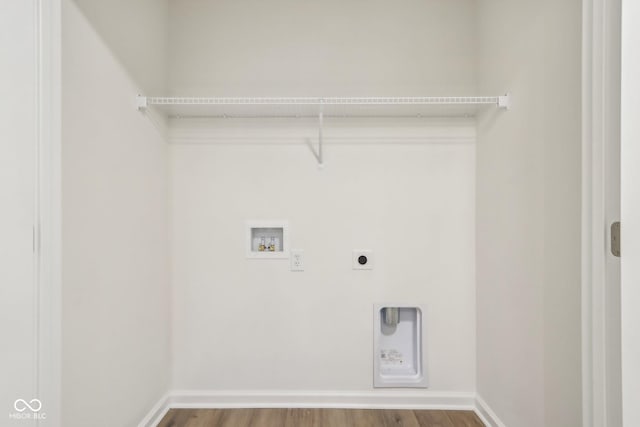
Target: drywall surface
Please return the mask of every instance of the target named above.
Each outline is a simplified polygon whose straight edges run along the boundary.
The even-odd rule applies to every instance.
[[[581,133],[582,15],[582,0],[572,0],[561,2],[545,1],[546,11],[544,31],[545,53],[543,57],[546,101],[544,107],[544,161],[545,205],[544,211],[545,231],[544,321],[545,417],[545,426],[556,426],[581,425],[582,418],[581,321],[581,188],[582,152]],[[547,102],[555,97],[563,102]]]
[[[0,212],[0,292],[0,338],[3,344],[0,353],[0,377],[2,381],[0,388],[0,407],[7,411],[2,414],[2,426],[34,426],[33,421],[8,418],[8,413],[15,413],[14,402],[18,399],[30,400],[38,397],[36,388],[37,380],[36,374],[37,334],[35,322],[37,311],[35,288],[33,234],[35,208],[36,162],[37,130],[36,76],[37,68],[36,43],[37,27],[35,2],[13,1],[3,2],[0,6],[0,58],[0,112],[3,118],[0,122],[0,190],[2,197],[2,208]]]
[[[474,123],[452,129],[467,136],[459,140],[429,124],[420,129],[387,127],[376,120],[342,128],[334,121],[326,121],[325,169],[320,171],[300,129],[263,123],[229,129],[177,120],[172,130],[171,163],[172,267],[174,331],[174,388],[186,390],[217,390],[370,391],[373,386],[373,304],[387,302],[424,304],[426,366],[430,391],[475,391],[474,179],[475,160]],[[305,272],[289,272],[289,260],[246,259],[245,220],[287,220],[290,226],[291,248],[304,250]],[[373,249],[376,263],[373,270],[352,270],[352,249]],[[311,122],[307,134],[311,140],[317,131]]]
[[[73,0],[116,57],[143,91],[150,95],[163,95],[166,90],[167,42],[168,20],[168,0],[138,0],[134,1],[124,0]]]
[[[398,5],[384,0],[304,2],[293,0],[262,1],[258,0],[239,1],[169,0],[169,88],[174,96],[395,96],[466,95],[475,93],[475,53],[474,49],[475,1],[410,0]]]
[[[64,427],[105,426],[135,426],[169,387],[169,321],[170,305],[169,296],[167,196],[167,147],[162,136],[149,120],[136,111],[133,103],[138,89],[72,1],[65,1],[63,7],[63,149],[62,157],[63,227],[63,364],[62,381],[63,423]]]
[[[543,125],[540,120],[544,104],[538,93],[543,86],[540,59],[542,49],[539,38],[543,18],[537,4],[521,2],[487,2],[479,2],[479,80],[481,88],[502,92],[511,91],[514,104],[510,111],[484,115],[478,122],[477,173],[477,384],[479,394],[507,426],[544,426],[544,288],[543,232],[544,226]]]
[[[370,390],[372,386],[372,306],[376,301],[419,302],[426,304],[427,362],[431,390],[473,391],[475,387],[474,290],[474,143],[447,143],[447,138],[421,140],[426,129],[398,130],[372,121],[339,131],[347,138],[326,147],[326,170],[318,171],[312,153],[293,124],[245,123],[228,130],[201,129],[195,122],[174,120],[174,134],[190,134],[172,148],[172,228],[174,327],[174,389],[232,390]],[[408,1],[399,8],[384,1],[311,3],[290,0],[237,2],[169,1],[169,85],[172,96],[366,96],[475,94],[475,1]],[[246,260],[244,220],[289,220],[292,248],[305,249],[305,273],[290,273],[288,260]],[[373,271],[351,270],[352,249],[373,249],[377,263]],[[312,123],[305,135],[313,141],[318,132]]]
[[[513,104],[508,114],[483,114],[478,123],[477,201],[478,393],[508,426],[576,426],[581,424],[580,315],[580,173],[581,169],[580,102],[581,1],[573,0],[568,2],[482,1],[478,3],[479,91],[511,91]]]

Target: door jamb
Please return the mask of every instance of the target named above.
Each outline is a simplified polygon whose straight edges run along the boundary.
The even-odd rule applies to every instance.
[[[605,256],[608,245],[605,229],[605,154],[607,135],[606,101],[614,89],[607,74],[609,46],[607,40],[608,32],[621,30],[609,26],[607,19],[614,6],[610,0],[583,0],[582,85],[582,252],[581,256],[582,358],[582,387],[583,427],[607,427],[607,377],[605,300],[606,270]]]
[[[36,0],[36,17],[37,93],[37,138],[36,223],[34,224],[37,285],[37,308],[36,313],[38,326],[37,341],[37,392],[47,419],[37,421],[38,426],[61,427],[61,343],[62,297],[61,254],[62,250],[61,231],[61,75],[61,52],[62,0]]]

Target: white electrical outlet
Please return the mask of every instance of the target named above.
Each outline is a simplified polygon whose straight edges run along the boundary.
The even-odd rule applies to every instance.
[[[290,250],[290,271],[304,271],[304,250]]]
[[[373,250],[353,250],[352,255],[352,266],[354,270],[369,270],[373,269],[374,260],[373,255]]]

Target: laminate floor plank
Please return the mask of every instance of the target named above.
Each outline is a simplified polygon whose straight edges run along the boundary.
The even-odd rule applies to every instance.
[[[380,410],[362,409],[355,409],[349,411],[351,424],[349,426],[358,427],[365,427],[378,426],[383,425],[384,419]]]
[[[452,422],[448,416],[446,411],[438,410],[414,410],[413,412],[421,427],[456,427]]]
[[[247,427],[285,427],[286,420],[287,416],[287,409],[276,408],[274,409],[254,409],[248,425]]]
[[[414,414],[414,411],[408,410],[382,410],[380,412],[382,416],[383,424],[380,426],[389,427],[421,427],[419,423]]]
[[[350,426],[351,424],[349,418],[350,418],[349,413],[347,409],[330,409],[332,410],[323,409],[320,413],[320,426]]]
[[[188,419],[188,427],[205,427],[214,426],[218,425],[219,421],[222,416],[222,411],[215,409],[197,409],[192,416]]]
[[[219,420],[217,425],[210,426],[206,427],[247,427],[250,425],[251,419],[254,413],[255,409],[231,409],[227,410],[221,410],[222,415]],[[184,427],[190,427],[189,425]]]
[[[477,416],[476,414],[470,411],[447,411],[446,413],[449,418],[452,422],[455,427],[484,427],[484,425]]]
[[[476,415],[471,411],[411,410],[380,410],[358,409],[321,409],[284,408],[280,409],[170,409],[157,427],[485,427]]]
[[[285,427],[322,427],[321,420],[321,409],[297,408],[293,409],[286,409]]]
[[[158,425],[158,427],[180,427],[187,426],[189,418],[193,415],[193,411],[189,410],[177,409],[170,409]]]

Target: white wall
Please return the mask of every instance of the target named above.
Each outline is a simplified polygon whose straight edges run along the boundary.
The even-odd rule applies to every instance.
[[[73,0],[91,23],[95,30],[109,47],[117,59],[127,70],[132,79],[140,86],[140,90],[149,95],[162,96],[166,90],[168,11],[168,0],[138,0],[134,1],[124,0]]]
[[[167,219],[167,148],[162,136],[149,120],[134,109],[134,98],[139,89],[99,37],[72,1],[65,1],[63,11],[63,149],[62,157],[63,227],[63,423],[64,427],[83,426],[135,426],[169,387],[170,357],[170,318]]]
[[[266,137],[255,123],[216,137],[213,144],[172,146],[172,224],[174,328],[174,387],[179,389],[250,390],[372,390],[372,304],[383,300],[426,303],[427,365],[433,391],[473,391],[475,387],[474,288],[474,144],[402,144],[403,138],[412,133],[422,137],[426,129],[393,131],[376,122],[355,125],[366,134],[357,146],[349,139],[326,149],[327,170],[317,171],[312,154],[299,137],[294,144],[281,144],[292,131],[267,124]],[[186,96],[354,96],[475,94],[475,1],[408,1],[400,7],[384,1],[363,2],[213,1],[170,1],[169,82],[171,94]],[[305,250],[307,272],[291,274],[287,261],[246,261],[243,222],[247,219],[289,219],[293,246]],[[367,273],[351,271],[351,250],[366,247],[376,251],[376,269]]]
[[[544,313],[545,425],[550,427],[579,426],[582,420],[581,321],[581,188],[582,149],[581,134],[582,14],[582,0],[572,0],[563,2],[545,1],[544,38],[544,91],[546,95],[544,105],[544,190],[545,260],[544,271]],[[554,98],[562,102],[549,101]]]
[[[0,355],[0,406],[3,410],[1,423],[8,426],[35,425],[27,420],[10,420],[7,413],[14,412],[14,400],[21,399],[30,400],[37,397],[36,346],[37,334],[35,321],[37,311],[34,266],[33,230],[36,211],[35,206],[37,127],[37,40],[36,3],[18,0],[3,2],[0,6],[0,111],[3,118],[0,122],[0,193],[2,197],[2,208],[0,212],[0,292],[0,339],[3,343]]]
[[[543,220],[542,125],[539,120],[530,120],[542,113],[542,101],[538,96],[542,84],[539,39],[542,16],[539,5],[529,2],[486,2],[479,3],[479,83],[482,90],[499,93],[509,90],[513,95],[513,108],[506,113],[490,113],[480,118],[478,125],[477,170],[477,352],[478,392],[507,426],[544,426],[543,400],[544,384],[543,353]]]
[[[475,56],[474,33],[475,1],[410,0],[395,5],[384,0],[364,1],[347,1],[333,0],[318,2],[288,0],[262,1],[258,0],[238,1],[174,0],[169,2],[169,85],[172,95],[181,96],[392,96],[469,94],[475,90]]]
[[[478,392],[507,426],[576,426],[581,424],[580,344],[580,91],[581,1],[573,0],[569,2],[483,1],[478,3],[479,91],[489,93],[510,91],[513,99],[512,110],[497,117],[494,113],[481,116],[478,125],[477,200]]]
[[[198,390],[227,390],[370,391],[372,387],[372,306],[378,302],[425,303],[426,366],[431,391],[475,391],[474,182],[475,145],[473,123],[391,128],[382,123],[335,128],[336,122],[327,123],[326,169],[319,170],[303,138],[291,139],[291,134],[305,134],[300,128],[292,132],[289,124],[214,131],[199,123],[194,131],[189,120],[177,120],[172,132],[176,144],[171,146],[171,203],[173,264],[172,273],[174,313],[174,388]],[[245,258],[245,219],[286,219],[290,222],[291,247],[305,250],[305,272],[289,272],[289,260],[251,260]],[[373,249],[376,267],[371,271],[352,271],[351,250]],[[446,137],[463,136],[458,142]]]

